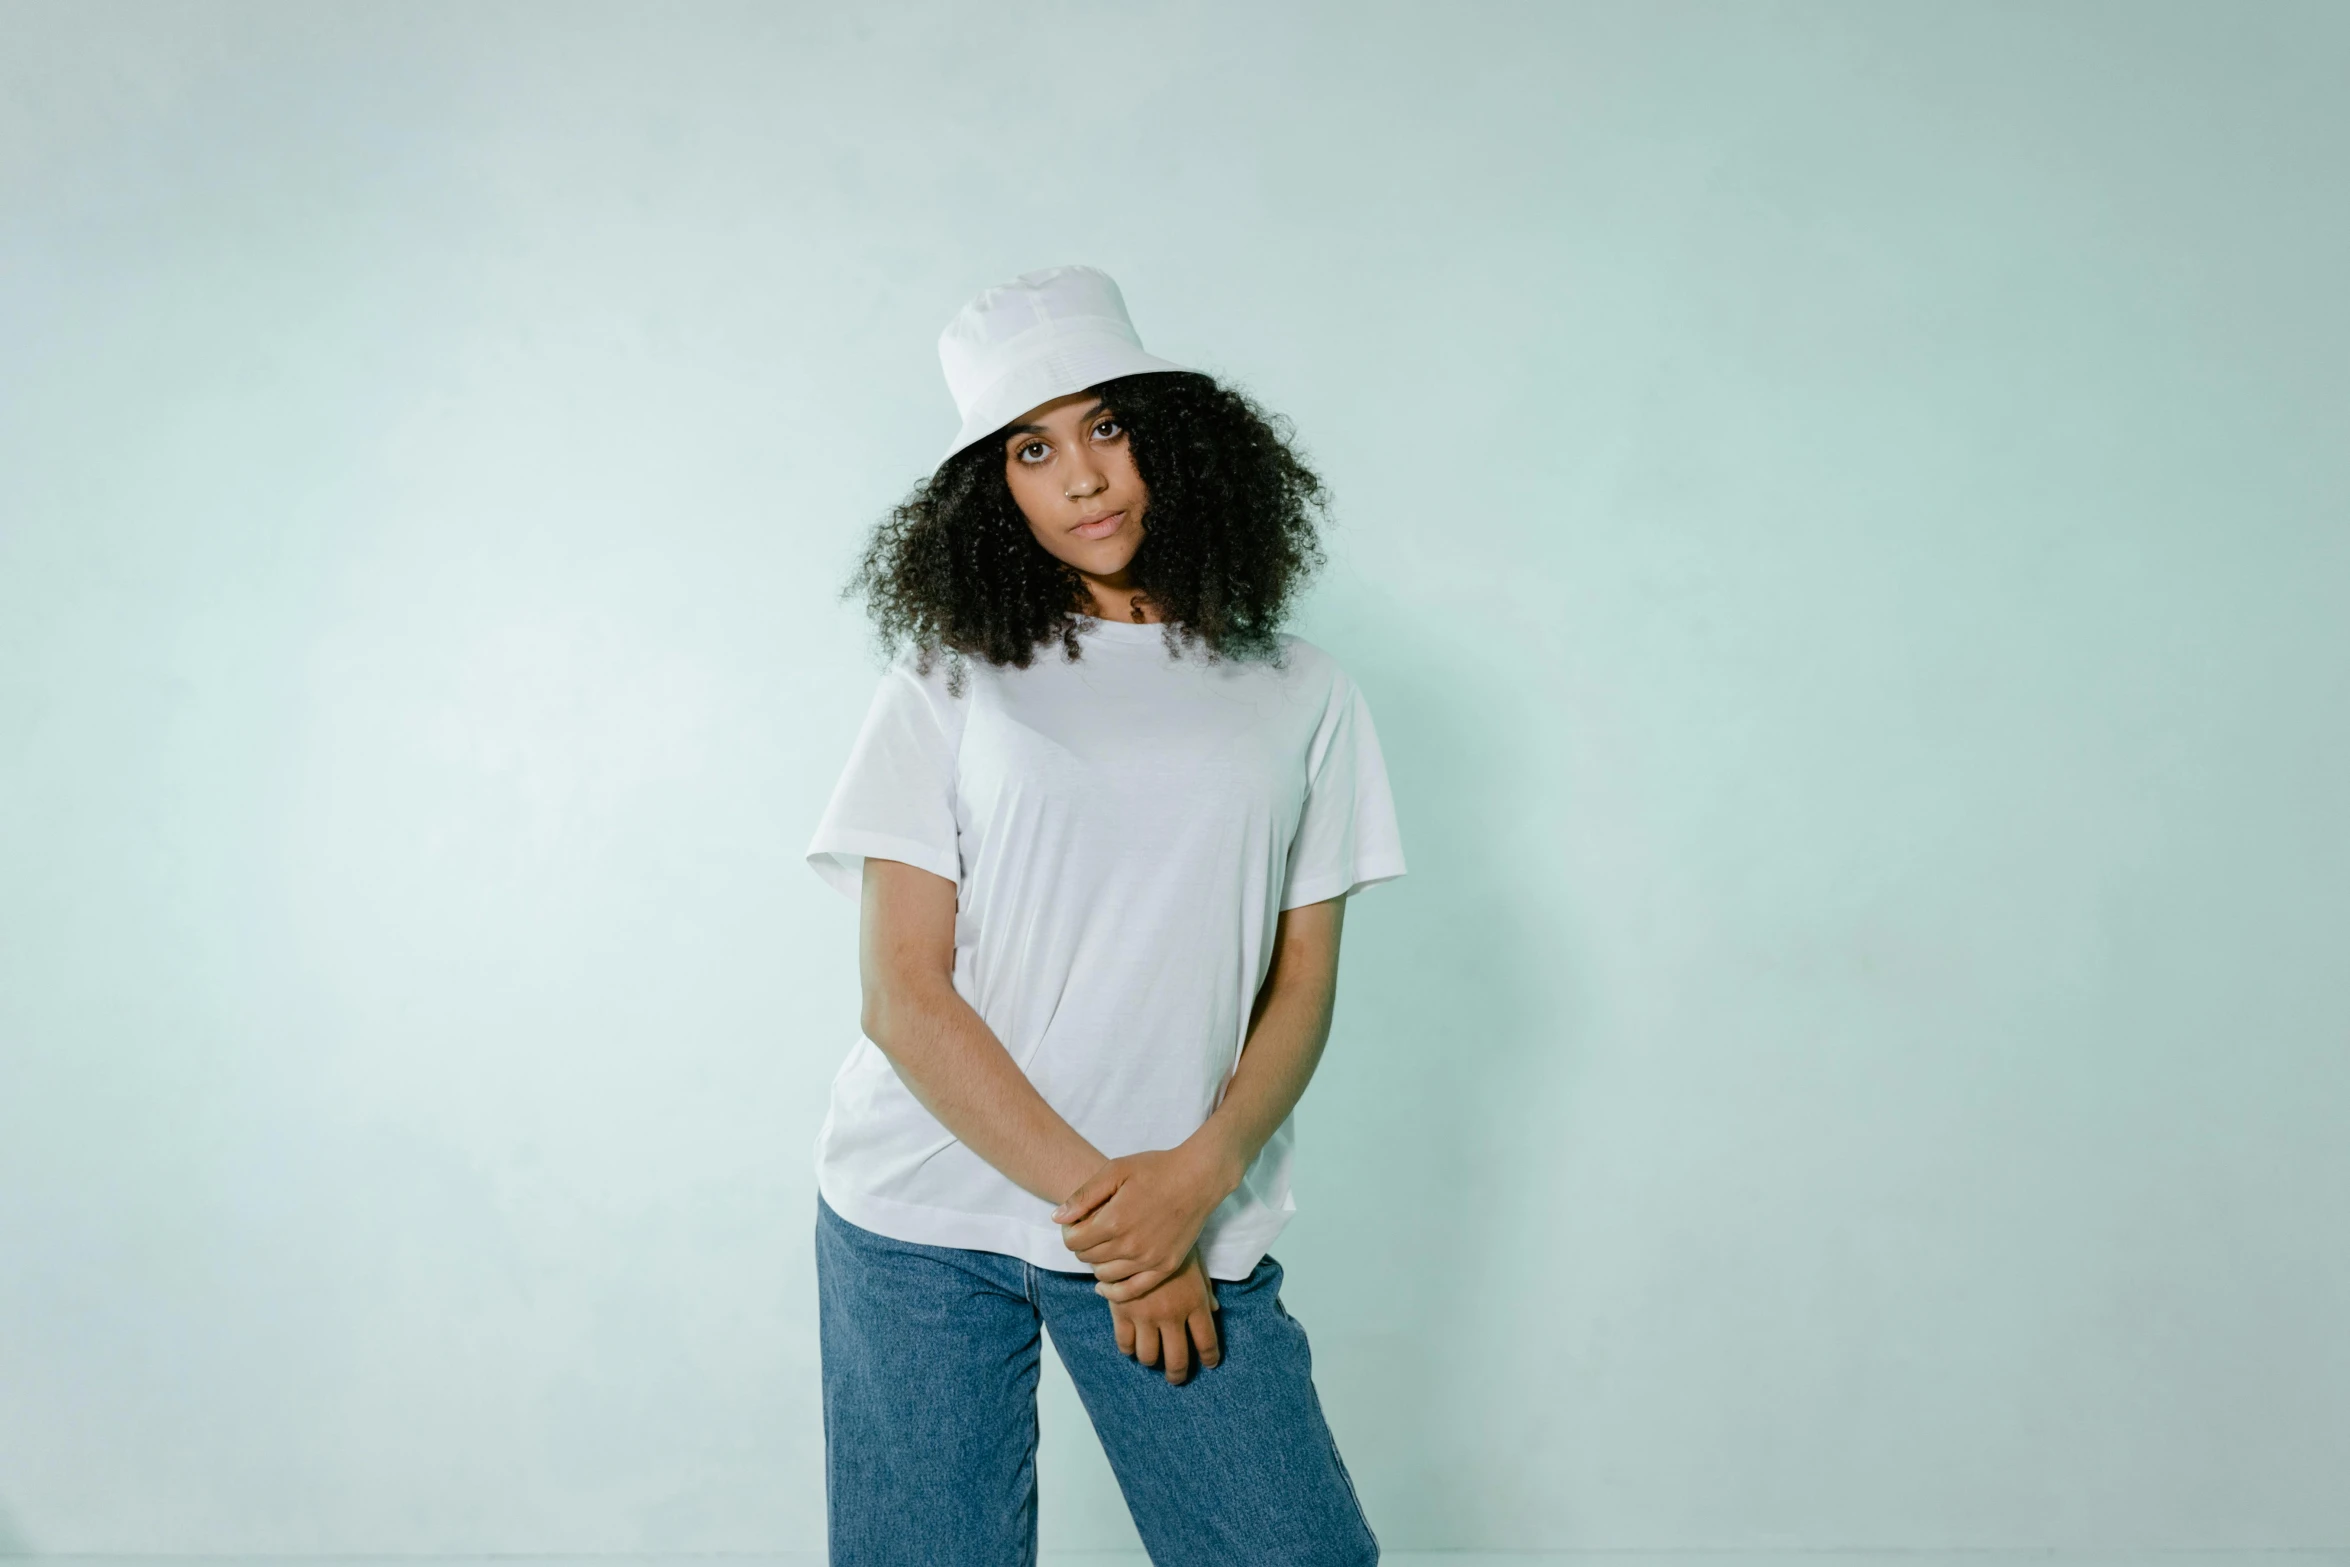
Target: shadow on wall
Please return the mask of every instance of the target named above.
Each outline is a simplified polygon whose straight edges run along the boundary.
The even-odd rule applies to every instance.
[[[1520,1319],[1523,1303],[1499,1299],[1526,1240],[1503,1233],[1525,1209],[1513,1188],[1540,1168],[1538,1097],[1554,1091],[1573,1039],[1577,972],[1573,949],[1556,927],[1559,901],[1541,879],[1560,856],[1540,836],[1558,791],[1543,784],[1544,728],[1554,720],[1529,682],[1505,683],[1491,665],[1508,659],[1483,624],[1430,626],[1358,591],[1354,613],[1322,614],[1309,637],[1335,654],[1369,697],[1397,799],[1409,872],[1401,882],[1366,893],[1348,921],[1339,1010],[1329,1053],[1300,1116],[1301,1224],[1279,1249],[1300,1277],[1295,1300],[1315,1335],[1326,1405],[1375,1527],[1395,1547],[1479,1537],[1485,1511],[1512,1480],[1490,1474],[1492,1390],[1477,1385],[1493,1358],[1488,1340]]]
[[[33,1545],[16,1525],[13,1517],[4,1500],[0,1500],[0,1558],[13,1557],[28,1557],[35,1554]]]

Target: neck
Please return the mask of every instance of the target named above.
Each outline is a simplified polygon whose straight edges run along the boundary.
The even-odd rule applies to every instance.
[[[1111,577],[1097,577],[1087,574],[1084,579],[1091,601],[1088,612],[1100,619],[1144,623],[1158,623],[1164,619],[1158,606],[1133,584],[1129,572],[1122,571]]]

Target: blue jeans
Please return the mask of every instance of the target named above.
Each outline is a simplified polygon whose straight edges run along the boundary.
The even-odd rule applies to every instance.
[[[1307,1336],[1278,1300],[1283,1270],[1267,1255],[1246,1280],[1215,1282],[1223,1362],[1177,1386],[1117,1350],[1109,1307],[1088,1273],[1045,1270],[1004,1254],[897,1241],[845,1221],[819,1198],[816,1228],[831,1567],[1028,1567],[1036,1561],[1036,1396],[1043,1329],[1049,1330],[1109,1459],[1155,1567],[1369,1567],[1379,1553],[1313,1390]]]

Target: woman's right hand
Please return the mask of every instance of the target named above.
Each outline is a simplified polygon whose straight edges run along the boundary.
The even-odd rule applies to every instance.
[[[1219,1157],[1216,1143],[1199,1133],[1174,1148],[1140,1152],[1104,1161],[1052,1214],[1070,1251],[1095,1272],[1099,1292],[1112,1301],[1135,1299],[1173,1276],[1193,1249],[1215,1208],[1238,1186],[1246,1164]]]
[[[1119,1349],[1145,1366],[1163,1365],[1168,1384],[1179,1385],[1189,1378],[1194,1345],[1201,1370],[1219,1365],[1222,1352],[1215,1322],[1216,1295],[1196,1246],[1175,1273],[1146,1293],[1128,1301],[1111,1301],[1110,1307]]]

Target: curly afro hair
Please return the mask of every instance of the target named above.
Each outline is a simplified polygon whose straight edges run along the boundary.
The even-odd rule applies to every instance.
[[[1133,581],[1163,613],[1170,652],[1197,645],[1212,658],[1276,656],[1278,628],[1300,589],[1323,561],[1315,522],[1325,511],[1324,485],[1292,449],[1288,422],[1206,375],[1184,370],[1113,378],[1092,389],[1125,425],[1137,472],[1148,494],[1146,535],[1128,567]],[[964,657],[1026,669],[1040,648],[1056,641],[1069,661],[1079,658],[1079,616],[1091,602],[1080,575],[1037,543],[1006,482],[1001,440],[982,440],[951,456],[878,524],[844,596],[864,600],[887,650],[912,649],[925,672],[941,654],[949,657],[952,686],[960,690]]]

